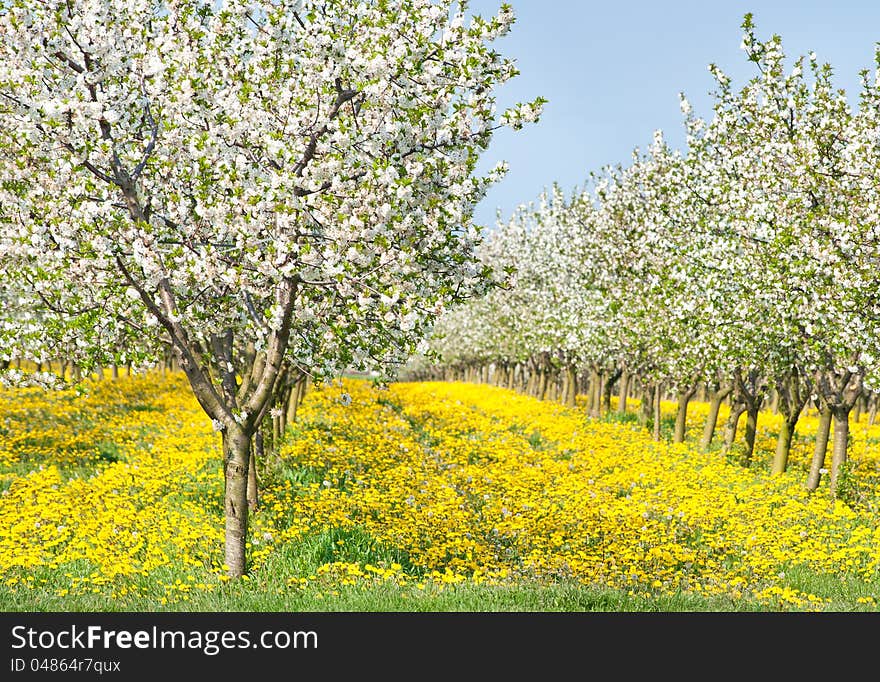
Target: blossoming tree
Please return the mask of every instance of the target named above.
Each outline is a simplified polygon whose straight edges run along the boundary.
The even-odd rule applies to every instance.
[[[84,319],[100,319],[112,338],[116,327],[135,331],[148,349],[170,344],[201,406],[222,434],[225,478],[226,562],[231,578],[246,573],[247,482],[252,440],[286,361],[312,374],[336,372],[342,365],[385,366],[413,348],[430,321],[451,302],[480,291],[491,278],[474,253],[482,232],[471,220],[472,208],[503,170],[477,177],[474,166],[500,124],[518,129],[539,116],[542,98],[497,114],[493,89],[516,74],[515,64],[490,47],[515,21],[511,6],[503,5],[495,18],[468,18],[467,3],[449,0],[315,1],[86,0],[76,3],[11,0],[0,7],[0,188],[0,259],[13,280],[36,291],[71,292],[78,305],[59,308],[56,318],[66,331],[85,328]]]

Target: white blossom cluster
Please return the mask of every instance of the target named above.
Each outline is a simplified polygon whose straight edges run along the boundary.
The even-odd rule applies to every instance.
[[[24,371],[17,369],[8,369],[0,372],[0,385],[4,388],[20,388],[37,387],[48,390],[63,390],[69,386],[62,378],[55,374],[50,372],[38,372]]]

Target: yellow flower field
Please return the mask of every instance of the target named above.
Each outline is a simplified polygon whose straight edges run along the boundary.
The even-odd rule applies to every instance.
[[[315,569],[287,576],[284,589],[382,583],[410,585],[545,583],[563,581],[617,588],[639,596],[683,592],[755,599],[771,608],[821,609],[829,597],[813,592],[791,576],[830,574],[876,583],[880,574],[880,526],[876,508],[880,461],[880,426],[854,425],[851,456],[861,498],[847,502],[829,497],[826,480],[812,496],[803,487],[811,452],[806,441],[796,441],[788,474],[771,478],[760,465],[747,469],[695,450],[706,406],[692,403],[688,444],[657,443],[636,424],[587,419],[582,412],[487,385],[443,383],[397,383],[384,390],[361,380],[345,380],[309,391],[278,459],[258,465],[263,483],[259,511],[251,516],[250,563],[254,580],[279,553],[321,533],[335,532],[334,551]],[[0,390],[0,580],[12,592],[50,584],[57,594],[95,594],[121,603],[137,592],[153,594],[161,605],[185,601],[195,592],[215,592],[223,583],[222,475],[218,438],[179,374],[155,374],[86,383],[82,391]],[[774,414],[761,413],[758,449],[773,453]],[[373,560],[344,545],[356,542],[374,547]],[[809,434],[816,416],[806,415],[797,432]],[[874,606],[874,594],[857,595],[862,604]]]
[[[106,593],[111,598],[137,588],[139,576],[150,576],[161,583],[162,567],[193,566],[193,583],[204,583],[208,572],[221,560],[217,549],[223,542],[221,515],[222,473],[219,467],[215,434],[192,397],[183,376],[154,375],[85,383],[81,395],[71,391],[46,391],[36,388],[0,391],[0,480],[7,487],[0,498],[0,575],[7,584],[33,585],[47,581],[46,569],[63,575],[61,591]],[[206,500],[192,491],[213,490],[215,499]],[[168,593],[177,593],[179,586],[167,584]]]
[[[344,386],[354,399],[348,408],[337,399],[341,389],[322,391],[303,407],[304,433],[284,454],[298,462],[325,469],[329,487],[314,484],[310,495],[301,500],[303,514],[314,519],[313,525],[358,524],[386,543],[407,549],[412,563],[448,580],[571,579],[643,592],[691,590],[707,594],[749,595],[775,604],[781,599],[800,606],[821,602],[822,597],[787,587],[784,568],[796,565],[818,573],[855,573],[867,579],[877,576],[880,565],[880,527],[872,510],[856,510],[829,498],[826,486],[812,496],[805,492],[797,455],[790,473],[778,478],[723,462],[717,454],[699,454],[686,445],[658,444],[636,426],[587,420],[580,413],[491,386],[435,383],[397,384],[378,396],[363,383]],[[853,455],[864,458],[861,469],[877,472],[879,453],[864,448],[869,429],[857,428]],[[876,443],[880,427],[869,430]],[[761,415],[769,429],[772,415]],[[312,422],[333,427],[310,428]]]

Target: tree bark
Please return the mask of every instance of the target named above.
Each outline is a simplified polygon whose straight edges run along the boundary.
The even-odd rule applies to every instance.
[[[729,454],[732,447],[735,441],[739,422],[742,415],[746,410],[745,404],[739,401],[734,401],[731,406],[729,415],[725,427],[725,437],[722,451],[725,456]]]
[[[548,387],[548,374],[547,370],[542,368],[540,372],[540,375],[537,392],[537,397],[542,400],[546,398]]]
[[[574,408],[576,405],[576,401],[578,390],[578,377],[576,368],[572,366],[566,367],[567,389],[565,404],[570,407]]]
[[[661,386],[659,382],[655,385],[653,405],[654,416],[653,423],[653,439],[656,441],[660,441],[661,437]]]
[[[599,418],[601,415],[601,378],[599,370],[595,367],[593,367],[590,374],[589,393],[589,413],[592,418]]]
[[[811,464],[810,472],[808,476],[807,489],[812,492],[817,489],[821,478],[821,471],[824,467],[833,413],[829,407],[824,406],[820,409],[819,420],[815,440],[814,452]]]
[[[729,385],[718,387],[711,391],[709,398],[709,409],[703,431],[699,447],[701,451],[707,452],[713,440],[721,404],[733,390]]]
[[[842,371],[826,371],[817,373],[815,381],[821,401],[830,408],[833,418],[833,433],[832,462],[830,484],[830,489],[832,496],[836,495],[840,469],[846,462],[849,432],[849,416],[856,401],[863,392],[863,378],[860,372],[846,370]]]
[[[795,429],[795,425],[790,422],[787,418],[783,418],[777,440],[776,449],[770,473],[774,475],[784,473],[786,470],[791,444]]]
[[[687,424],[687,412],[689,403],[695,394],[698,386],[695,382],[691,387],[678,393],[677,398],[677,410],[673,441],[676,443],[684,443]]]
[[[639,422],[641,426],[646,427],[653,414],[653,397],[654,393],[652,388],[648,386],[642,386],[642,395],[640,403],[639,418]]]
[[[833,434],[832,457],[832,465],[830,475],[830,492],[833,497],[837,495],[838,484],[842,467],[846,464],[849,439],[849,417],[850,409],[839,408],[832,410],[833,418]]]
[[[247,573],[246,543],[248,524],[248,474],[251,455],[251,436],[242,429],[227,427],[223,432],[223,444],[225,483],[224,507],[225,511],[225,561],[229,578],[238,578]]]
[[[807,402],[811,389],[811,383],[796,367],[785,376],[778,380],[775,389],[775,393],[779,409],[783,416],[781,428],[777,440],[776,450],[771,468],[771,474],[780,474],[786,471],[790,452],[791,444],[801,413]]]
[[[611,413],[611,395],[612,395],[615,382],[621,377],[622,372],[621,368],[617,368],[605,378],[602,394],[602,398],[601,413],[606,415]]]
[[[760,408],[760,400],[756,400],[755,404],[749,406],[746,411],[745,447],[744,457],[743,459],[745,466],[750,466],[753,457],[757,426],[758,415]]]
[[[624,369],[621,374],[619,381],[618,402],[618,408],[617,410],[620,415],[626,414],[627,408],[628,393],[630,380],[630,374]]]
[[[255,434],[253,440],[253,448],[250,454],[248,472],[248,476],[247,497],[249,512],[255,512],[259,504],[259,493],[256,461],[264,461],[264,445],[262,432],[259,429]]]

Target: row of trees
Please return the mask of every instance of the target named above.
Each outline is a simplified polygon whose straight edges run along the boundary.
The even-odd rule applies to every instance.
[[[466,0],[221,0],[85,0],[81,2],[8,0],[0,10],[0,360],[23,357],[40,364],[63,356],[87,373],[97,367],[155,364],[169,347],[222,440],[225,477],[226,561],[231,578],[246,573],[247,483],[263,429],[282,426],[293,391],[352,366],[392,374],[421,343],[435,317],[448,306],[496,284],[496,278],[476,254],[482,229],[471,221],[472,209],[506,168],[479,175],[475,165],[500,125],[519,129],[540,116],[542,98],[496,113],[494,90],[517,73],[514,63],[491,47],[515,22],[506,3],[493,18],[471,17]]]
[[[819,63],[814,54],[797,58],[788,69],[780,37],[758,40],[751,15],[745,15],[743,47],[757,73],[739,90],[717,66],[710,66],[716,83],[712,116],[698,118],[684,95],[680,98],[688,142],[683,152],[670,148],[659,131],[646,151],[635,150],[629,166],[608,167],[592,175],[586,188],[567,196],[556,186],[502,224],[482,249],[483,259],[497,269],[516,269],[516,283],[449,311],[437,325],[431,351],[441,360],[438,369],[421,368],[422,375],[463,372],[491,366],[498,381],[543,395],[558,382],[558,396],[572,404],[577,391],[588,389],[593,413],[609,403],[615,383],[623,400],[632,381],[638,384],[644,407],[658,411],[660,397],[668,391],[679,402],[675,438],[682,441],[688,404],[700,389],[712,406],[702,445],[711,444],[721,401],[730,401],[726,448],[745,414],[745,459],[752,456],[758,413],[770,393],[784,420],[771,470],[786,470],[791,440],[804,407],[812,401],[821,411],[820,433],[808,485],[815,490],[824,464],[829,429],[833,426],[830,486],[833,491],[847,454],[849,415],[856,405],[876,412],[880,375],[880,190],[880,81],[865,70],[857,107],[850,106],[844,92],[833,88],[831,65]]]

